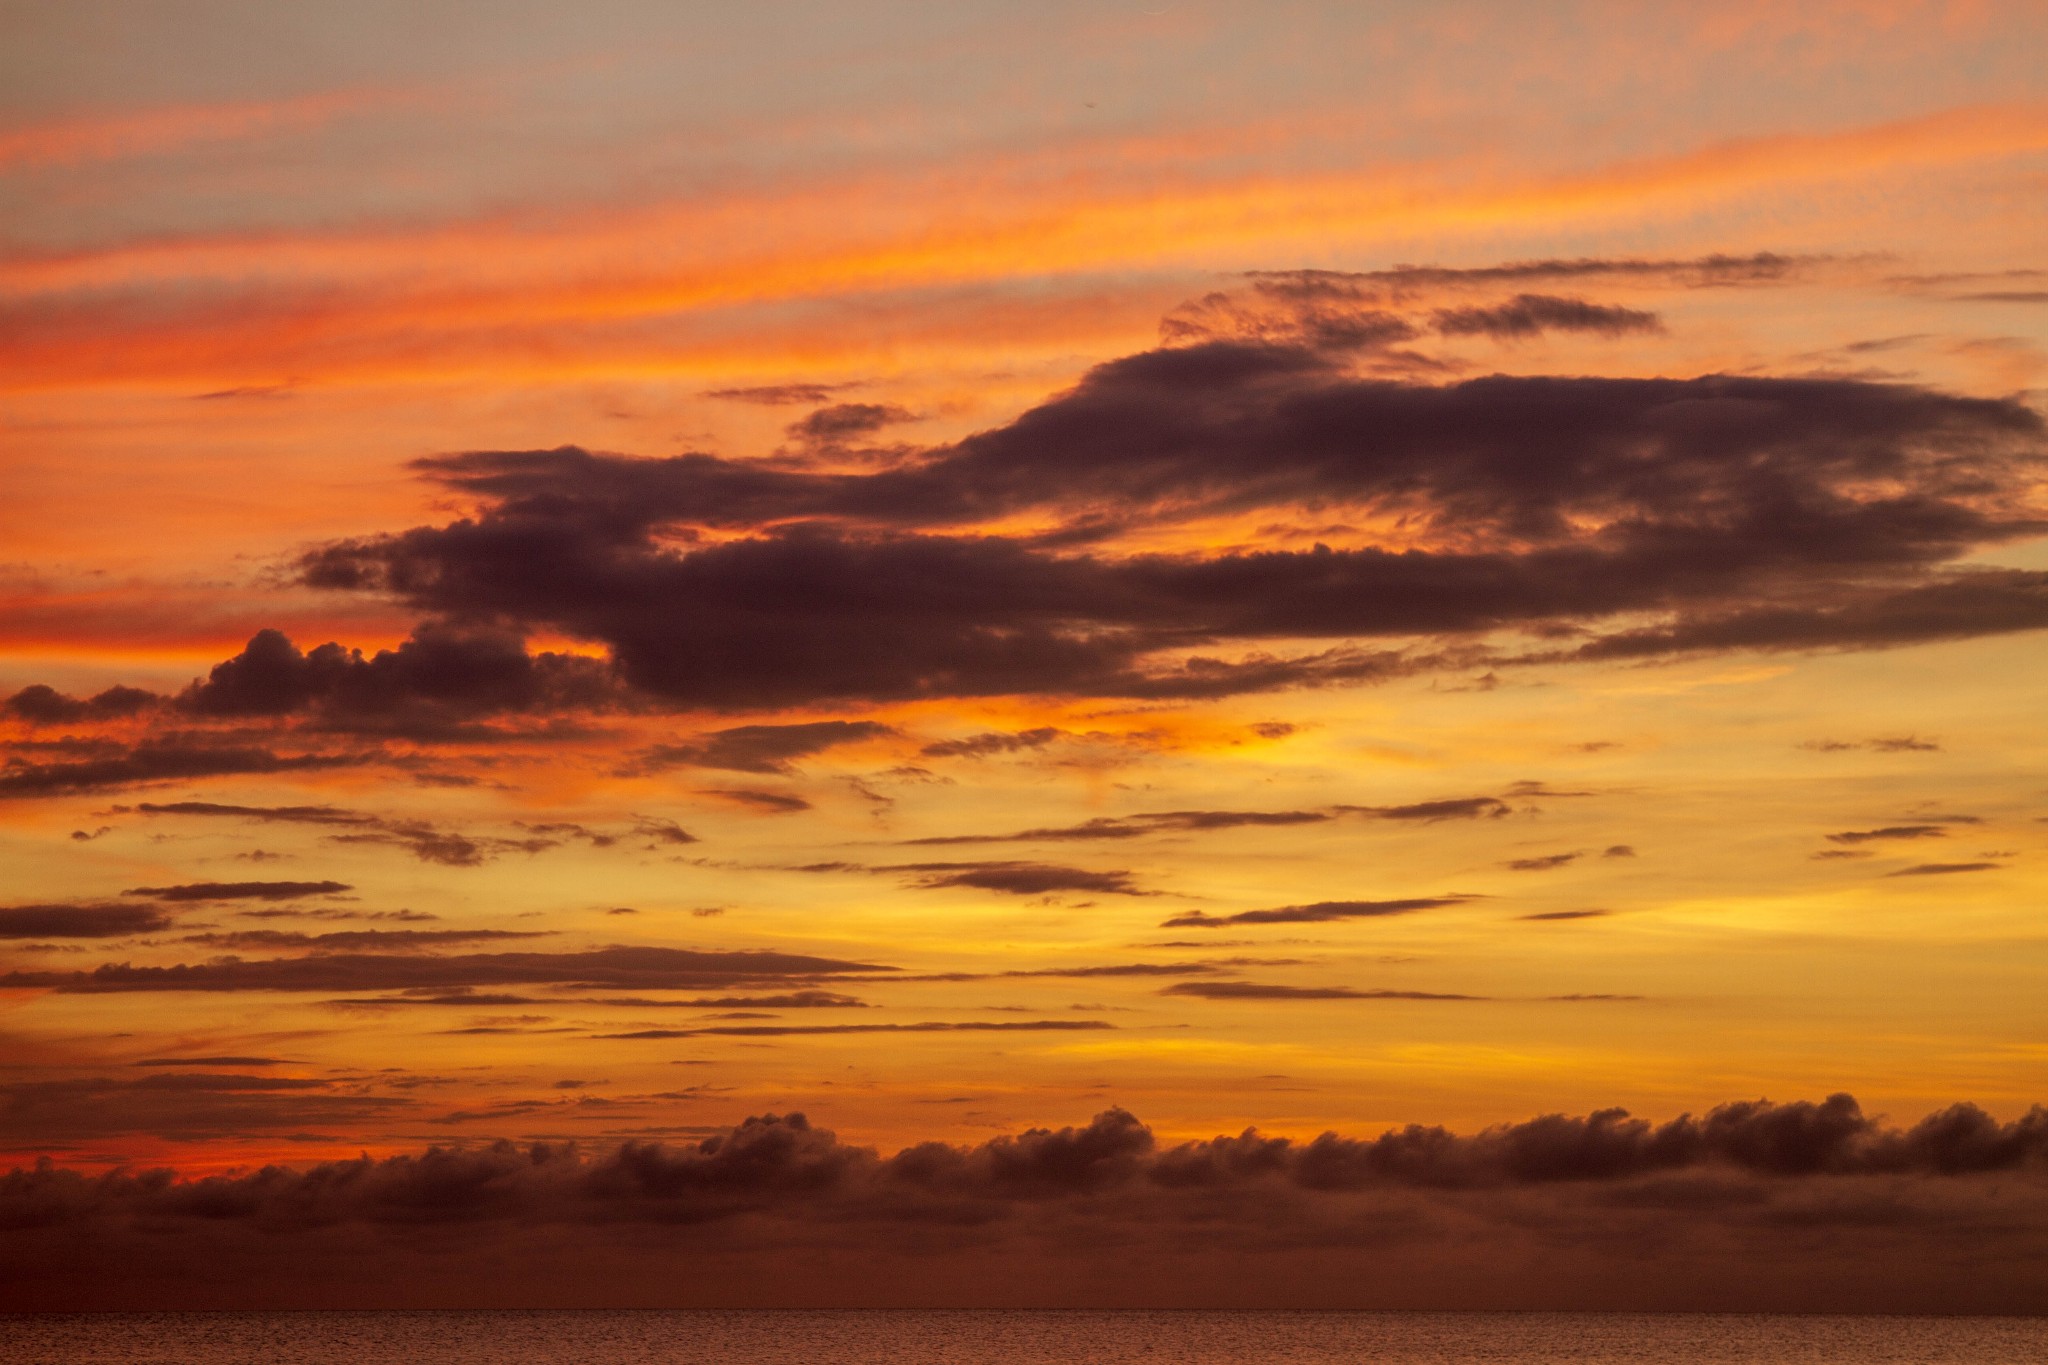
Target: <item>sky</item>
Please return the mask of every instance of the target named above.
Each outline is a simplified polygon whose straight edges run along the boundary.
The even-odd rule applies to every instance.
[[[139,3],[0,3],[0,1167],[5,1307],[884,1303],[1449,1307],[2048,1308],[2047,740],[2040,725],[2048,657],[2048,15],[2025,3],[753,4]]]

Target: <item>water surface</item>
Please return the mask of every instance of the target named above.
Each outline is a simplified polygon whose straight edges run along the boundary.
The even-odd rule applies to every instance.
[[[2048,1318],[1972,1318],[1492,1313],[1288,1313],[1282,1312],[776,1311],[419,1312],[0,1315],[0,1360],[12,1365],[1098,1365],[1144,1362],[1178,1365],[1780,1365],[2014,1365],[2048,1361]]]

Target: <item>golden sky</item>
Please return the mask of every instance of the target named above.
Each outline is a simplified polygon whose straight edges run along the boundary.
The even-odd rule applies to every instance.
[[[91,1177],[162,1165],[196,1177],[490,1142],[693,1145],[754,1116],[801,1112],[846,1148],[968,1147],[1122,1108],[1168,1147],[1254,1127],[1294,1142],[1422,1124],[1462,1133],[1619,1107],[1659,1124],[1759,1099],[1796,1118],[1847,1091],[1867,1146],[1964,1102],[2027,1162],[2043,1160],[2048,861],[2047,621],[2048,19],[2026,3],[672,6],[613,0],[583,5],[120,3],[0,6],[0,694],[0,1157]]]

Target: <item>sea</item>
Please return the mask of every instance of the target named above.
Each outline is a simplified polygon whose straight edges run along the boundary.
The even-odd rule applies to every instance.
[[[1746,1365],[2032,1365],[2048,1361],[2048,1318],[1526,1313],[768,1310],[761,1311],[415,1312],[307,1312],[0,1315],[0,1363],[23,1365],[1115,1365],[1126,1362],[1190,1365]]]

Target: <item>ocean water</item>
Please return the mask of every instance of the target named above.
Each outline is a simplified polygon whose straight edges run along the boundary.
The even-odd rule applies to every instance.
[[[1084,1365],[1136,1362],[1193,1365],[1760,1365],[2029,1365],[2048,1361],[2048,1318],[1971,1318],[1504,1313],[1355,1313],[938,1311],[790,1311],[403,1312],[0,1315],[0,1362],[17,1365]]]

